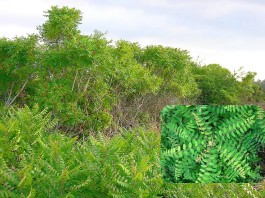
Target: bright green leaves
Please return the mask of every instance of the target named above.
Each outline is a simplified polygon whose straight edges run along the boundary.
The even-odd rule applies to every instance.
[[[75,36],[81,32],[77,29],[77,27],[80,23],[82,19],[81,13],[80,11],[73,8],[64,7],[60,8],[56,6],[52,6],[50,10],[48,10],[44,16],[49,18],[48,19],[43,25],[38,27],[41,36],[44,41],[51,45],[54,45],[59,49],[61,43],[68,39],[72,39]]]
[[[142,95],[148,93],[156,93],[158,90],[161,83],[161,79],[153,74],[151,72],[148,68],[146,68],[139,64],[135,58],[135,51],[141,51],[141,49],[137,43],[132,43],[125,41],[121,40],[115,43],[117,44],[112,49],[112,62],[109,66],[113,69],[110,74],[113,79],[113,86],[117,86],[118,83],[121,90],[122,89],[120,94],[124,94],[128,97],[134,96],[136,94]]]
[[[151,131],[147,131],[141,128],[133,131],[123,131],[123,133],[110,138],[100,134],[96,137],[91,136],[85,141],[81,142],[77,142],[75,138],[68,137],[53,130],[56,123],[50,119],[50,115],[45,111],[39,112],[37,106],[31,110],[27,107],[22,109],[13,109],[6,113],[1,112],[0,123],[1,127],[0,134],[0,197],[29,197],[35,193],[36,196],[51,197],[65,197],[70,195],[74,197],[81,197],[85,196],[92,197],[96,195],[100,197],[126,196],[127,197],[154,197],[163,190],[163,182],[161,178],[161,172],[159,164],[159,146],[160,138],[158,134]],[[14,149],[18,145],[18,149]]]
[[[193,75],[192,74],[192,66],[191,58],[187,51],[168,47],[158,46],[148,46],[144,51],[142,59],[142,64],[148,68],[157,76],[162,79],[162,83],[160,91],[161,93],[165,93],[170,92],[182,99],[189,97],[194,97],[198,95],[199,91]]]
[[[10,106],[15,101],[21,104],[26,102],[29,96],[28,86],[32,87],[35,83],[37,76],[36,58],[38,53],[37,40],[37,35],[30,35],[27,37],[17,37],[13,39],[0,38],[0,98],[4,99],[1,101],[6,106]]]
[[[178,183],[183,182],[211,183],[218,182],[246,182],[255,180],[259,178],[257,170],[251,170],[257,159],[257,150],[260,143],[264,141],[264,134],[265,136],[263,113],[257,106],[237,106],[233,105],[221,106],[209,106],[203,105],[201,106],[166,106],[161,113],[162,119],[161,149],[162,151],[162,172],[164,180]],[[171,170],[175,173],[170,173]]]
[[[224,68],[217,64],[211,64],[204,67],[199,68],[197,71],[198,75],[196,81],[198,84],[202,92],[199,98],[202,104],[239,104],[241,99],[240,96],[241,96],[239,90],[240,84],[228,69]]]

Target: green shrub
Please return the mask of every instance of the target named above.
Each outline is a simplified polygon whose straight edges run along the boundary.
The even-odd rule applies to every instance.
[[[160,134],[141,128],[128,131],[120,131],[122,133],[111,138],[100,135],[96,137],[90,137],[86,140],[82,142],[59,133],[52,129],[56,124],[56,120],[52,121],[45,110],[40,112],[37,106],[31,110],[27,107],[20,109],[11,109],[3,111],[0,118],[0,197],[229,197],[249,197],[251,193],[255,197],[262,197],[264,193],[253,190],[251,185],[245,184],[228,184],[206,185],[200,184],[195,186],[193,185],[172,184],[164,182],[161,177],[160,156]]]
[[[19,196],[23,197],[36,195],[36,197],[66,197],[64,196],[87,197],[148,197],[158,195],[162,182],[159,166],[159,135],[141,129],[123,133],[123,135],[118,135],[111,139],[99,135],[97,138],[91,137],[85,142],[81,143],[72,138],[56,133],[49,132],[50,128],[55,125],[55,121],[50,121],[50,116],[44,111],[37,113],[38,110],[37,105],[31,112],[28,107],[16,110],[12,109],[0,120],[0,148],[1,152],[0,159],[0,177],[0,197]]]

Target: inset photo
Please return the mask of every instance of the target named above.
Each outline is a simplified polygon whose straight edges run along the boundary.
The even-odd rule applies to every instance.
[[[265,175],[265,113],[261,107],[253,105],[226,105],[222,106],[208,105],[183,105],[181,106],[166,106],[161,113],[162,120],[161,129],[161,159],[162,175],[165,182],[180,183],[242,183],[259,182]]]

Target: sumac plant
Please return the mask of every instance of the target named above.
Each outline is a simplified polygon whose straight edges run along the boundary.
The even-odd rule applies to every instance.
[[[258,156],[258,152],[261,147],[265,145],[265,113],[260,107],[252,105],[239,106],[235,105],[215,106],[211,105],[187,106],[167,106],[161,111],[162,120],[161,149],[161,158],[162,174],[165,181],[180,183],[206,183],[253,182],[261,180],[260,167],[257,165],[260,160]]]

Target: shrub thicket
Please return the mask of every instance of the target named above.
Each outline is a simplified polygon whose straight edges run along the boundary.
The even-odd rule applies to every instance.
[[[252,186],[248,184],[210,184],[212,185],[198,184],[195,186],[191,184],[186,185],[182,184],[173,185],[163,181],[161,176],[160,155],[160,137],[159,133],[141,128],[127,131],[112,138],[100,135],[96,138],[92,136],[82,142],[59,133],[51,129],[56,125],[56,120],[51,120],[50,115],[43,111],[39,111],[37,105],[31,110],[27,107],[20,109],[13,109],[9,110],[1,116],[0,125],[0,197],[229,197],[263,197],[264,192],[254,190]]]

